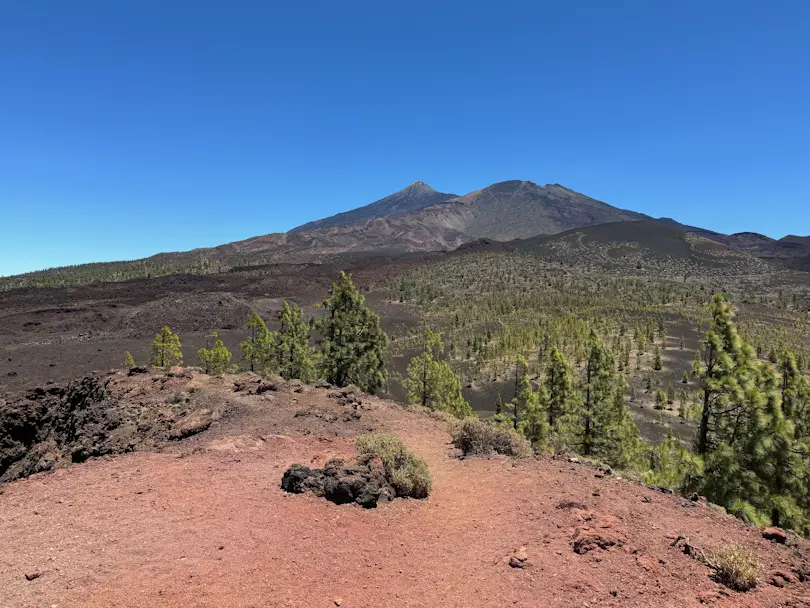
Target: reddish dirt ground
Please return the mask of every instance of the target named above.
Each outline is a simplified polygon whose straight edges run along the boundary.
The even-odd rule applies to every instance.
[[[207,386],[207,397],[229,399],[233,413],[205,432],[154,452],[139,452],[95,460],[6,484],[0,496],[0,605],[12,607],[264,607],[268,606],[329,607],[657,606],[810,606],[810,583],[793,583],[780,588],[768,583],[772,570],[801,570],[806,545],[787,547],[764,540],[758,532],[708,506],[609,476],[585,465],[547,458],[517,461],[501,458],[459,460],[450,446],[446,423],[389,402],[363,397],[361,421],[346,421],[339,415],[352,407],[316,388],[246,397],[232,391],[232,381],[198,378],[193,381]],[[371,511],[352,505],[339,506],[310,495],[288,495],[279,488],[283,471],[293,462],[320,466],[333,455],[353,455],[353,436],[369,427],[393,431],[428,461],[433,477],[433,492],[428,500],[396,500]],[[756,590],[740,595],[710,580],[711,570],[671,545],[678,534],[707,551],[732,539],[755,549],[764,564]],[[624,545],[576,554],[571,543],[579,528],[617,540]],[[529,561],[525,568],[510,568],[509,557],[524,546]],[[558,508],[566,501],[579,502],[583,508]],[[30,582],[24,575],[35,572],[42,574]],[[301,415],[302,408],[320,415]]]

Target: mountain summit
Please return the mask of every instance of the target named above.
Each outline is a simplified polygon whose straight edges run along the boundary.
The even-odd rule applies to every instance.
[[[439,192],[422,181],[416,181],[403,189],[384,198],[359,208],[307,223],[292,230],[291,232],[300,232],[329,227],[344,225],[359,221],[377,219],[421,210],[426,207],[456,198],[455,194]]]
[[[443,225],[453,228],[473,238],[490,238],[504,241],[535,236],[541,234],[552,234],[571,229],[609,222],[649,219],[646,215],[617,208],[564,187],[558,184],[538,185],[530,181],[511,180],[494,184],[482,189],[424,210],[422,214],[434,213],[444,216]]]

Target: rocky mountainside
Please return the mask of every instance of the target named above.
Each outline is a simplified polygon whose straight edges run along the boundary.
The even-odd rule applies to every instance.
[[[400,211],[411,204],[423,204],[428,187],[419,182],[387,198],[357,210],[368,217],[338,225],[346,214],[324,219],[325,225],[313,222],[288,233],[267,235],[220,247],[214,251],[314,256],[351,251],[432,251],[455,248],[464,243],[483,238],[505,241],[547,234],[609,222],[650,219],[645,215],[616,208],[556,184],[541,186],[528,181],[513,180],[492,185],[484,189],[405,213]]]
[[[292,230],[291,233],[310,231],[315,229],[346,225],[358,221],[378,219],[420,210],[426,207],[452,199],[458,195],[439,192],[423,182],[417,181],[405,188],[384,198],[359,208],[307,223]]]

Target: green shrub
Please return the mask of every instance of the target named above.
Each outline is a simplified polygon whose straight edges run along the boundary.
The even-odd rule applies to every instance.
[[[496,453],[518,458],[525,458],[532,454],[531,444],[523,436],[513,429],[497,425],[471,417],[463,420],[456,424],[452,431],[452,441],[455,447],[461,450],[464,455],[486,456]]]
[[[343,396],[358,395],[362,394],[363,391],[357,386],[354,384],[350,384],[340,390]]]
[[[388,480],[396,491],[398,496],[418,498],[427,498],[433,485],[427,464],[423,459],[407,449],[403,442],[397,436],[378,432],[372,432],[358,437],[356,443],[360,461],[369,462],[378,458],[382,463]]]
[[[715,550],[712,555],[713,564],[716,571],[715,577],[717,581],[726,586],[737,591],[746,591],[756,586],[759,569],[759,561],[756,554],[744,546],[734,543],[730,543]]]

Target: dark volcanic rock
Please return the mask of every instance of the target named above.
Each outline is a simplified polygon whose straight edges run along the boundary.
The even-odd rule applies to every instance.
[[[370,465],[348,464],[338,459],[333,459],[322,469],[311,469],[302,465],[294,464],[283,475],[281,486],[285,491],[293,493],[311,492],[337,504],[356,503],[366,508],[375,508],[378,503],[390,501],[397,494],[382,472]]]
[[[64,464],[83,462],[89,458],[132,451],[141,447],[151,447],[170,438],[178,439],[198,433],[206,429],[214,418],[214,411],[206,408],[196,408],[185,403],[173,404],[162,403],[158,406],[139,406],[111,395],[108,389],[108,380],[90,376],[63,386],[51,386],[30,390],[19,398],[10,400],[0,407],[0,482],[9,481],[43,471],[47,471]]]

